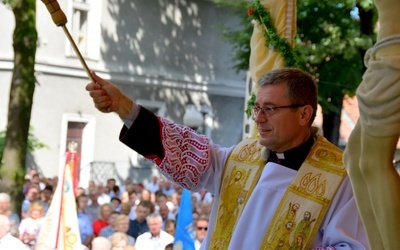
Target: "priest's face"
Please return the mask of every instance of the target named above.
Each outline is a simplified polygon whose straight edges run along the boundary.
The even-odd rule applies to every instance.
[[[254,116],[254,121],[256,122],[260,136],[259,143],[271,150],[281,152],[291,149],[299,145],[305,141],[309,135],[308,120],[305,122],[304,115],[306,106],[290,108],[286,106],[295,105],[288,98],[285,84],[279,83],[280,84],[266,85],[259,87],[255,103],[255,106],[263,109]]]

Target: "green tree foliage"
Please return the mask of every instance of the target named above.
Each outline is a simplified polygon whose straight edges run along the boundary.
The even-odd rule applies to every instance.
[[[375,35],[373,31],[376,18],[374,7],[372,0],[303,0],[297,2],[297,30],[295,50],[297,61],[297,65],[315,76],[319,86],[319,102],[323,110],[323,125],[324,135],[332,142],[338,145],[339,137],[340,118],[343,98],[345,94],[352,96],[360,82],[364,71],[363,58],[365,51],[373,44]],[[248,70],[248,66],[250,51],[250,41],[252,30],[252,25],[247,14],[248,3],[240,1],[232,2],[221,0],[220,5],[236,8],[242,21],[240,28],[224,28],[224,37],[233,44],[235,50],[243,49],[242,53],[235,51],[232,58],[236,70]]]
[[[0,190],[9,194],[13,201],[13,210],[19,212],[23,198],[22,188],[24,183],[25,169],[25,164],[28,147],[28,138],[32,104],[35,82],[34,70],[36,49],[37,45],[36,16],[36,0],[9,0],[7,1],[13,12],[15,17],[15,27],[13,35],[14,62],[14,66],[11,83],[8,114],[8,120],[4,148],[0,170]]]
[[[363,62],[363,57],[365,52],[373,43],[373,38],[372,34],[363,34],[361,28],[361,21],[359,13],[362,5],[357,5],[354,0],[304,0],[298,2],[297,11],[297,24],[298,26],[295,49],[298,54],[298,62],[301,67],[308,71],[316,77],[319,87],[319,101],[323,110],[323,125],[324,135],[333,143],[338,144],[339,140],[339,132],[341,111],[343,98],[345,94],[352,96],[360,82],[364,71]],[[372,10],[373,5],[369,5],[364,1],[365,8]],[[362,9],[363,13],[368,10]]]
[[[39,139],[35,136],[33,132],[34,130],[31,126],[29,129],[27,146],[28,146],[27,150],[28,152],[32,152],[38,149],[44,148],[48,148],[49,147],[45,144],[39,141]],[[5,145],[6,139],[6,131],[0,131],[0,164],[2,161],[2,157]]]

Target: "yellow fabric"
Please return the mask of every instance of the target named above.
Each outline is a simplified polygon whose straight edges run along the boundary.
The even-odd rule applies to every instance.
[[[81,249],[82,245],[81,242],[79,226],[77,216],[75,197],[73,187],[73,183],[69,165],[68,163],[60,174],[59,182],[54,194],[51,204],[46,215],[44,224],[42,227],[37,239],[37,243],[35,247],[36,250],[52,250],[56,249],[61,250],[68,250]]]
[[[285,62],[282,56],[269,47],[266,47],[265,39],[262,30],[266,28],[261,26],[255,22],[250,44],[251,52],[249,61],[251,78],[254,82],[258,82],[259,78],[265,73],[273,69],[285,67]],[[286,38],[290,45],[294,46],[294,37],[296,33],[296,0],[290,0],[285,1],[279,0],[265,0],[260,2],[271,15],[271,23],[275,26],[277,33],[280,37]]]
[[[278,207],[273,220],[265,236],[264,249],[275,249],[281,240],[287,244],[292,243],[294,237],[309,237],[303,241],[305,247],[311,244],[328,208],[341,182],[346,175],[346,171],[342,163],[342,152],[322,136],[318,136],[308,156],[284,196]],[[227,162],[223,173],[217,212],[213,234],[211,240],[210,249],[227,249],[236,224],[246,204],[258,181],[269,154],[265,147],[259,144],[257,139],[246,139],[237,145]],[[290,214],[289,208],[297,204],[303,210],[305,209],[310,212],[312,217],[310,223],[303,221],[298,222],[299,227],[295,227],[294,214]],[[280,228],[289,221],[293,221],[293,226],[288,233]]]
[[[266,148],[259,144],[257,139],[245,139],[235,147],[226,164],[223,175],[222,183],[220,189],[220,196],[214,230],[210,245],[210,249],[227,249],[236,223],[242,212],[260,176],[268,156]]]

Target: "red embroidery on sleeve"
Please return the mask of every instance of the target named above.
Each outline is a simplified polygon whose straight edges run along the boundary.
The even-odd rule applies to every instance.
[[[192,190],[199,185],[201,175],[210,168],[210,140],[205,136],[199,134],[183,125],[175,124],[163,118],[159,118],[162,126],[162,142],[165,154],[164,158],[159,166],[160,171],[170,177],[176,182],[187,189]]]

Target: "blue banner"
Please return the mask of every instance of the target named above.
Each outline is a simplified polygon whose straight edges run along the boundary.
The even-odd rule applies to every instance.
[[[179,210],[177,221],[177,225],[175,234],[175,238],[174,249],[195,250],[194,243],[195,233],[193,228],[192,205],[191,198],[191,194],[189,190],[183,188],[182,195]]]

